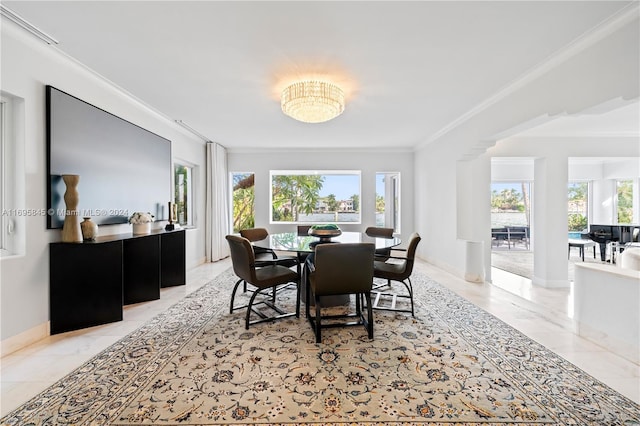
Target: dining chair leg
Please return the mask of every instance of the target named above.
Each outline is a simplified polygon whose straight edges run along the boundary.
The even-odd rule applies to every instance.
[[[258,288],[252,295],[248,304],[247,308],[245,325],[245,329],[249,330],[250,321],[250,317],[252,310],[253,304],[256,297],[260,292]]]
[[[410,279],[410,277],[407,278],[409,285],[409,290],[411,306],[411,313],[413,317],[415,317],[414,308],[414,296],[412,283]]]
[[[230,314],[232,314],[234,310],[234,302],[236,293],[240,283],[245,281],[243,279],[239,279],[235,284],[232,292],[230,306]],[[245,283],[245,288],[246,286],[246,281]]]
[[[301,287],[300,281],[300,277],[298,277],[298,281],[296,283],[296,318],[299,318],[300,316],[300,302],[301,304],[300,297],[301,297],[300,292],[300,285]]]
[[[368,317],[367,326],[368,335],[369,339],[373,339],[373,310],[371,300],[371,293],[367,292],[364,296],[366,300]]]
[[[320,297],[316,295],[315,298],[315,307],[316,312],[315,323],[316,343],[321,343],[321,316]]]
[[[305,273],[302,285],[306,286],[305,287],[305,314],[308,319],[310,319],[310,286]]]

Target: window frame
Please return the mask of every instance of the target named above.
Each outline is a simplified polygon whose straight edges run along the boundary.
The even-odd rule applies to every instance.
[[[633,178],[619,178],[615,180],[615,186],[614,209],[614,215],[615,223],[624,225],[636,223],[639,220],[635,216],[634,202],[636,186]],[[620,208],[619,204],[620,192],[620,185],[622,182],[630,184],[631,190],[631,208],[630,206],[631,220],[628,222],[620,222]]]
[[[588,180],[569,180],[567,187],[567,195],[568,197],[569,185],[583,184],[587,184],[586,193],[586,198],[585,207],[586,211],[587,229],[591,223],[592,209],[592,181]],[[572,214],[569,210],[569,200],[567,197],[567,221],[569,218],[569,214]],[[577,231],[568,231],[571,232],[579,232]]]
[[[0,249],[0,259],[5,259],[22,256],[26,253],[26,221],[34,216],[46,217],[46,209],[25,209],[25,187],[24,139],[24,99],[17,97],[5,92],[0,92],[1,114],[1,144],[0,165],[3,171],[0,180],[0,231],[2,235]]]
[[[191,163],[180,159],[173,159],[173,180],[172,178],[173,185],[173,202],[179,206],[180,204],[178,200],[178,182],[176,182],[177,172],[177,167],[184,167],[187,171],[187,181],[186,185],[187,189],[186,206],[187,213],[186,214],[186,220],[183,224],[179,221],[179,213],[176,218],[176,223],[183,227],[196,227],[196,221],[195,209],[196,203],[196,190],[195,179],[197,167]]]
[[[381,174],[385,178],[391,177],[394,183],[392,184],[384,183],[384,193],[382,194],[385,204],[383,223],[378,223],[377,216],[377,211],[374,212],[377,226],[385,227],[394,229],[394,233],[401,233],[401,208],[402,204],[401,191],[401,172],[396,171],[394,172],[376,172],[375,177],[375,202],[377,202],[378,192],[378,178]],[[387,200],[388,196],[393,198],[394,204],[390,214],[387,208]]]
[[[1,228],[0,233],[0,256],[5,256],[11,254],[9,243],[9,217],[6,213],[7,209],[7,195],[6,197],[8,177],[9,174],[6,162],[7,155],[8,133],[7,127],[8,123],[7,115],[8,103],[3,95],[0,99],[0,164],[2,167],[0,177],[0,210],[1,214],[0,223]]]
[[[229,204],[230,208],[229,219],[230,220],[229,227],[230,232],[235,233],[236,231],[234,225],[235,220],[234,209],[235,208],[234,201],[234,176],[239,175],[253,175],[254,179],[254,195],[253,204],[251,209],[253,216],[255,227],[255,190],[256,186],[255,183],[256,173],[249,171],[230,171],[228,179],[229,185]]]

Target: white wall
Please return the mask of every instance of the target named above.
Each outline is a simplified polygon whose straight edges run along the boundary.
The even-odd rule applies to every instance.
[[[490,274],[490,217],[488,209],[467,207],[460,204],[470,197],[481,199],[478,194],[484,194],[489,199],[490,162],[482,157],[488,148],[506,136],[500,136],[527,123],[542,122],[544,117],[552,117],[561,114],[572,114],[618,99],[637,99],[640,94],[639,24],[637,17],[600,37],[595,38],[592,44],[565,60],[554,63],[530,78],[523,78],[522,84],[516,84],[466,121],[452,128],[421,148],[415,155],[416,185],[416,227],[423,237],[423,242],[417,251],[419,256],[440,267],[460,276],[464,276],[465,254],[463,240],[469,238],[469,229],[474,233],[486,230],[484,236],[486,272]],[[545,147],[533,143],[520,147],[518,141],[501,144],[500,153],[492,152],[491,156],[504,156],[538,158],[542,156],[626,156],[639,157],[638,140],[601,139],[592,143],[563,139],[554,141]],[[460,184],[458,179],[468,181]],[[565,146],[571,147],[563,152]]]
[[[291,231],[295,229],[295,225],[269,224],[269,170],[361,170],[361,192],[362,224],[340,224],[341,228],[346,231],[361,231],[369,226],[375,226],[375,176],[377,172],[400,172],[401,185],[401,235],[405,240],[414,230],[414,206],[413,202],[414,186],[413,153],[407,152],[331,150],[270,150],[261,152],[256,150],[250,152],[238,151],[228,151],[228,168],[230,172],[253,172],[255,176],[255,227],[265,227],[272,233]]]
[[[508,162],[502,161],[494,161],[497,157],[493,157],[491,165],[491,180],[497,182],[522,182],[533,181],[534,177],[534,161],[530,158],[524,159],[516,158],[511,161],[511,158],[507,158]]]
[[[3,19],[1,45],[1,61],[2,91],[24,100],[24,135],[26,186],[25,209],[46,209],[46,194],[45,85],[51,85],[164,137],[172,141],[173,155],[194,164],[201,172],[196,196],[199,201],[197,211],[199,229],[187,230],[187,266],[192,267],[204,259],[204,191],[205,151],[204,144],[193,136],[186,133],[170,120],[152,111],[118,91],[102,79],[62,55],[53,47],[47,45],[20,30]],[[0,260],[0,336],[4,353],[18,341],[22,344],[46,336],[49,317],[49,266],[48,251],[49,243],[60,239],[60,230],[46,230],[46,217],[28,217],[26,221],[26,247],[24,256]],[[116,234],[130,231],[130,225],[101,226],[100,235]]]

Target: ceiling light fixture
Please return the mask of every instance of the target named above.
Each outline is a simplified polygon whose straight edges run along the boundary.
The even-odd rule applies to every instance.
[[[306,80],[293,83],[284,88],[281,95],[281,106],[283,113],[299,121],[310,123],[319,123],[328,121],[338,116],[344,111],[345,103],[343,90],[336,85],[330,82],[318,80]]]

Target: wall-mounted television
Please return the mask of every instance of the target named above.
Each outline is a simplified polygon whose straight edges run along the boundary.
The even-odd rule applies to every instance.
[[[63,198],[66,187],[60,175],[73,174],[80,176],[77,188],[79,196],[78,213],[79,217],[90,217],[98,225],[126,223],[131,214],[137,211],[153,213],[155,220],[164,220],[168,218],[167,204],[171,199],[171,141],[153,133],[51,86],[46,86],[47,150],[47,229],[62,228],[64,221],[65,202]]]

